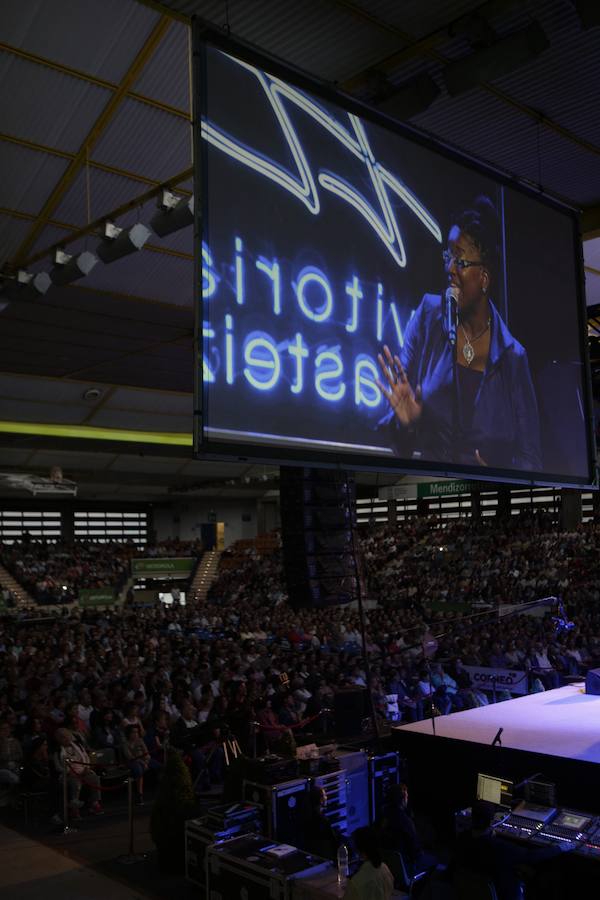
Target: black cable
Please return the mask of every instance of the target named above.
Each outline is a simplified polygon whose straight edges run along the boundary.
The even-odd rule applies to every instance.
[[[366,631],[360,571],[358,561],[359,546],[356,532],[353,506],[350,501],[350,491],[348,473],[346,469],[345,474],[346,502],[350,518],[350,531],[352,542],[352,552],[354,564],[356,589],[356,596],[358,604],[359,619],[361,634],[361,640],[364,660],[369,714],[372,720],[378,747],[381,739],[373,696],[372,679],[366,640]]]

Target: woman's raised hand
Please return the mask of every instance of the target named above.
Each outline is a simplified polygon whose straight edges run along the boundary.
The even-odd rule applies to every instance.
[[[383,354],[378,354],[378,361],[384,378],[387,383],[387,387],[377,379],[378,386],[389,402],[396,416],[403,425],[408,426],[415,423],[420,417],[423,405],[420,385],[413,391],[399,357],[392,355],[387,345],[384,345]]]

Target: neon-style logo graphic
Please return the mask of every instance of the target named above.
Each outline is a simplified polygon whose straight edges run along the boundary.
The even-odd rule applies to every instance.
[[[400,267],[405,267],[407,262],[404,245],[390,196],[394,196],[406,205],[438,242],[442,243],[442,235],[438,223],[406,185],[375,158],[361,120],[351,113],[347,113],[351,129],[347,128],[323,108],[298,90],[285,82],[233,57],[229,59],[248,71],[257,79],[262,88],[289,147],[298,173],[292,172],[263,155],[241,143],[208,120],[202,121],[201,134],[206,141],[239,162],[274,182],[302,202],[312,215],[318,216],[321,210],[318,186],[343,200],[355,209],[371,227]],[[329,170],[319,168],[316,179],[285,105],[286,101],[304,112],[325,129],[365,166],[379,204],[378,210],[350,183]]]

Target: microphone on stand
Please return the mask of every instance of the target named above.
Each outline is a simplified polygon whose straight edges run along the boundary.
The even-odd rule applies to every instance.
[[[552,617],[552,620],[556,633],[567,632],[571,630],[575,627],[575,623],[568,620],[567,615],[562,600],[558,599],[558,607],[557,616]]]
[[[455,286],[450,286],[446,289],[443,313],[445,331],[449,342],[452,347],[456,346],[457,332],[458,308],[458,290]]]
[[[501,746],[501,736],[503,732],[503,727],[500,727],[493,740],[491,746],[493,747],[497,745]]]

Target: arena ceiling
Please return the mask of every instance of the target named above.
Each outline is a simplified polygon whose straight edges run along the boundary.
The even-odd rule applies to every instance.
[[[182,193],[191,192],[190,63],[190,18],[193,14],[355,96],[371,101],[374,81],[385,79],[391,90],[425,72],[441,91],[429,108],[410,119],[414,126],[455,147],[581,208],[588,304],[600,304],[600,118],[596,113],[600,90],[600,27],[584,27],[596,4],[555,0],[546,2],[405,0],[166,0],[162,3],[138,0],[3,0],[0,21],[0,172],[0,271],[48,271],[53,248],[63,243],[70,254],[96,247],[98,225],[110,215],[119,226],[148,221],[155,209],[155,196],[164,184]],[[190,227],[163,239],[153,236],[142,252],[108,265],[100,263],[77,285],[52,288],[36,302],[12,301],[0,311],[0,469],[44,469],[53,460],[68,472],[97,472],[99,484],[128,482],[127,442],[114,442],[118,433],[129,432],[145,456],[138,474],[190,484],[206,478],[207,485],[262,469],[190,461],[193,313],[193,235]],[[500,38],[535,20],[541,24],[550,44],[543,53],[510,74],[450,98],[441,77],[448,62],[468,57],[487,28]]]

